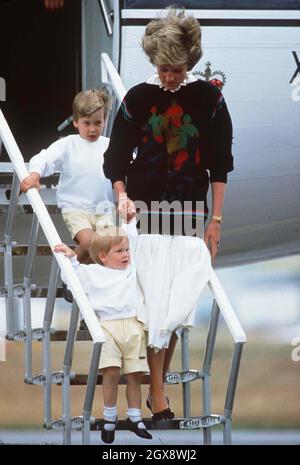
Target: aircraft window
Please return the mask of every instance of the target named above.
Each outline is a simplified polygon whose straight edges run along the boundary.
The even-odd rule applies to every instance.
[[[259,10],[263,9],[286,10],[295,10],[300,8],[300,0],[184,0],[180,2],[176,2],[178,6],[182,6],[186,8],[195,9],[199,9],[203,8],[208,9],[255,9]],[[123,8],[128,9],[151,9],[164,8],[170,5],[170,0],[123,0]]]

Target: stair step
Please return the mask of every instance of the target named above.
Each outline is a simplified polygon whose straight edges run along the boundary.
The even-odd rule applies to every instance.
[[[77,386],[87,385],[88,374],[77,374],[71,371],[70,378],[70,385]],[[60,384],[63,379],[63,372],[60,371],[52,373],[52,383],[56,384]],[[33,384],[43,384],[45,380],[45,374],[41,374],[34,377]],[[150,373],[145,373],[142,377],[141,384],[148,385],[150,384]],[[102,385],[103,381],[103,376],[99,372],[97,376],[97,385]],[[126,376],[122,375],[120,378],[119,385],[127,385]],[[188,372],[174,373],[177,377],[181,374],[183,378]],[[173,375],[173,373],[169,373],[165,378],[165,384],[175,384],[173,383],[168,383],[167,380],[168,375]],[[78,331],[77,334],[80,333],[88,333],[88,331]],[[190,372],[194,372],[199,373],[197,370],[190,370]],[[200,377],[199,375],[197,378],[189,379],[191,381]],[[188,382],[184,380],[180,382]],[[77,339],[80,340],[87,340],[85,339]]]
[[[26,378],[24,379],[25,383],[26,383],[44,386],[46,380],[46,376],[45,373],[40,373],[42,374],[35,375],[29,382]],[[51,373],[51,384],[61,385],[64,379],[64,375],[63,371],[57,371]],[[71,371],[70,376],[71,380],[75,375]]]
[[[12,183],[14,171],[13,165],[10,163],[3,163],[2,161],[1,165],[0,180],[0,185],[5,185],[6,188],[10,188],[7,186]],[[46,185],[49,189],[58,184],[59,176],[59,172],[54,174],[47,177],[41,177],[40,182],[41,185]]]
[[[48,288],[44,287],[40,287],[32,283],[31,288],[31,297],[34,298],[47,298],[48,292]],[[24,288],[22,284],[17,284],[13,286],[14,297],[18,297],[23,295],[24,291]],[[7,288],[5,287],[0,287],[0,297],[6,297],[7,293]],[[63,298],[63,289],[61,288],[57,288],[56,293],[56,298]],[[70,306],[70,303],[66,301],[66,305]]]
[[[70,380],[70,385],[78,385],[78,386],[87,384],[88,375],[86,374],[76,374],[74,378]],[[146,384],[147,386],[150,382],[150,374],[147,373],[142,376],[142,380],[141,384]],[[97,385],[102,385],[103,376],[99,373],[97,376]],[[128,384],[126,382],[126,377],[121,375],[120,379],[119,384],[122,385]]]
[[[165,384],[175,384],[184,383],[204,378],[204,373],[200,370],[185,370],[187,371],[177,372],[171,372],[166,374],[165,379]]]
[[[21,245],[13,244],[12,251],[12,255],[15,256],[26,256],[28,252],[29,247],[27,244]],[[52,250],[50,246],[48,245],[37,245],[35,256],[51,256],[52,254]],[[73,249],[75,248],[74,244],[70,244],[69,247]],[[3,251],[0,251],[0,255],[3,255]],[[0,244],[4,245],[4,242]]]
[[[176,384],[188,382],[193,381],[199,379],[203,377],[203,373],[199,370],[188,370],[190,371],[176,372],[171,372],[166,374],[165,380],[165,384]],[[76,374],[74,378],[70,382],[71,385],[87,385],[88,374]],[[143,375],[142,380],[142,384],[150,384],[150,374],[148,373]],[[97,376],[97,385],[102,385],[102,375],[99,373]],[[121,376],[120,379],[119,384],[126,385],[126,376]]]
[[[46,287],[39,287],[35,285],[34,285],[32,290],[31,291],[31,297],[34,298],[47,298],[48,292],[48,288]],[[59,287],[56,291],[56,298],[63,298],[63,289]],[[66,301],[66,305],[70,305],[70,303]]]
[[[37,341],[42,341],[44,336],[44,329],[42,328],[36,328],[32,329],[32,335],[31,333],[32,340]],[[17,332],[14,334],[14,340],[16,341],[20,341],[25,342],[26,336],[26,330],[22,330]]]
[[[143,418],[143,421],[147,429],[152,430],[178,430],[187,429],[189,430],[194,429],[207,428],[221,424],[223,420],[221,415],[215,415],[213,414],[208,416],[190,417],[188,418],[178,417],[171,420],[165,420],[153,422],[151,418]],[[90,429],[93,430],[101,430],[105,420],[96,418],[91,424]],[[129,430],[126,424],[126,420],[122,419],[117,422],[117,430]]]
[[[55,342],[66,341],[68,332],[67,330],[55,330],[51,329],[51,331],[55,331],[50,333],[50,340]],[[76,341],[91,341],[92,339],[89,330],[78,330],[76,336]],[[36,328],[32,330],[32,340],[42,341],[44,334],[44,328]],[[14,338],[15,341],[25,341],[26,331],[22,330],[15,333]]]
[[[209,428],[223,423],[224,421],[223,416],[219,415],[211,414],[212,415],[185,418],[181,417],[175,418],[171,420],[165,420],[153,422],[151,418],[143,418],[143,422],[148,430],[193,430],[203,428]],[[90,422],[90,431],[99,431],[103,428],[104,420],[99,418],[91,417]],[[80,415],[76,417],[72,417],[71,421],[72,427],[71,425],[72,430],[78,430],[82,429],[83,423],[83,419]],[[64,420],[61,418],[52,422],[52,428],[56,430],[63,430],[65,425]],[[128,426],[125,419],[119,419],[115,430],[128,430]]]
[[[31,297],[34,298],[47,298],[48,292],[48,288],[39,286],[33,283],[31,286]],[[14,284],[13,287],[13,291],[14,297],[18,297],[22,296],[24,292],[24,288],[23,284]],[[0,287],[0,297],[6,297],[8,292],[8,291],[7,287],[3,286],[5,287]],[[63,293],[63,289],[59,286],[56,290],[56,298],[62,298],[64,297]],[[66,304],[69,305],[70,303],[66,301]],[[0,257],[1,255],[1,250],[0,252]],[[1,245],[0,243],[0,247],[1,249]]]
[[[180,422],[184,418],[177,418],[170,420],[164,420],[157,422],[152,422],[152,418],[143,418],[143,422],[148,430],[177,430],[181,428],[179,428]],[[90,426],[91,431],[100,431],[102,428],[104,423],[104,419],[97,419],[97,417]],[[120,419],[117,424],[116,430],[128,430],[128,426],[125,419]]]
[[[50,340],[53,341],[66,341],[68,331],[64,330],[56,330],[55,333],[50,335]],[[76,336],[76,341],[88,341],[92,340],[92,338],[88,330],[78,330]]]

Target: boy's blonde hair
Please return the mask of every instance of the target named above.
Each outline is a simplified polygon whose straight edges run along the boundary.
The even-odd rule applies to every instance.
[[[111,98],[107,91],[103,88],[104,89],[91,89],[86,91],[82,91],[78,93],[75,97],[73,101],[73,121],[78,122],[79,118],[89,116],[96,111],[103,108],[104,112],[104,118],[106,119],[108,113],[111,108]]]
[[[118,245],[126,238],[128,237],[125,231],[121,228],[117,226],[107,226],[97,231],[93,236],[89,250],[90,257],[94,263],[102,264],[102,263],[98,256],[101,251],[107,254],[113,246]]]
[[[202,56],[201,39],[201,29],[198,20],[191,16],[186,16],[184,10],[177,11],[177,8],[170,8],[167,16],[156,20],[152,20],[146,27],[144,35],[141,44],[144,51],[153,65],[180,65],[187,64],[188,71],[192,69]]]

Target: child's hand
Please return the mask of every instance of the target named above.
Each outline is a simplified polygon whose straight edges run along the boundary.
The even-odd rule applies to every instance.
[[[118,211],[123,221],[127,223],[129,223],[136,215],[136,209],[134,203],[131,199],[128,198],[126,193],[122,193],[124,194],[120,194],[118,207]]]
[[[39,191],[40,187],[40,182],[39,184],[40,177],[39,173],[33,172],[28,176],[26,177],[21,181],[20,186],[21,191],[25,193],[31,188],[37,188]]]
[[[53,250],[57,253],[60,252],[64,253],[65,256],[69,258],[70,258],[76,255],[73,250],[66,245],[64,244],[59,244],[55,246]]]

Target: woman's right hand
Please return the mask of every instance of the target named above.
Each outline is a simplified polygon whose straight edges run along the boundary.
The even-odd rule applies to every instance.
[[[38,173],[33,172],[28,176],[23,179],[20,184],[20,188],[23,193],[25,193],[31,188],[36,188],[38,191],[40,188],[40,184],[39,179],[40,181],[40,174]]]
[[[204,240],[207,246],[210,251],[212,260],[212,263],[214,263],[216,256],[218,252],[218,248],[220,243],[220,223],[215,222],[211,221],[208,225],[205,231]]]
[[[136,215],[136,209],[134,203],[131,199],[129,199],[126,193],[120,193],[119,196],[118,202],[118,206],[117,210],[124,222],[129,223]]]

